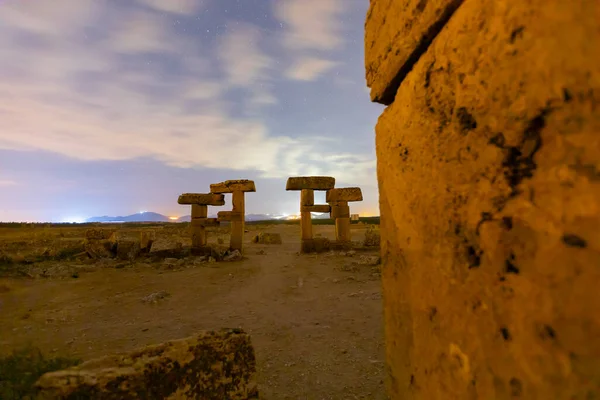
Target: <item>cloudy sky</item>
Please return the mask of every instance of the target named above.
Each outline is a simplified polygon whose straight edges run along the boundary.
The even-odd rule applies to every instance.
[[[365,202],[352,204],[354,211],[378,216],[373,129],[382,106],[370,103],[364,79],[362,36],[368,0],[0,0],[0,221],[64,221],[99,215],[122,215],[148,210],[170,215],[187,215],[190,211],[176,203],[181,192],[209,192],[209,184],[229,179],[255,179],[258,192],[246,195],[248,213],[295,213],[299,209],[299,192],[285,192],[286,177],[304,175],[334,175],[337,186],[362,186]]]

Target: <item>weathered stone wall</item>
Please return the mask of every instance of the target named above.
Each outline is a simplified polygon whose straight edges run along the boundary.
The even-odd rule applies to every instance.
[[[216,332],[205,332],[192,338],[169,342],[124,355],[111,356],[87,362],[71,369],[45,374],[36,384],[39,389],[39,398],[48,400],[73,399],[210,399],[218,400],[227,399],[258,399],[258,391],[255,379],[256,367],[255,354],[248,335],[239,330],[224,330]]]
[[[371,0],[371,9],[367,17],[365,43],[367,73],[373,99],[389,105],[376,126],[386,338],[390,396],[399,399],[600,399],[600,162],[600,3],[596,0],[481,0],[447,1]]]

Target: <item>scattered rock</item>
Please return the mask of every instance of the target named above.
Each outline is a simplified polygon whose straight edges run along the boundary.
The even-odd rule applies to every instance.
[[[379,231],[372,228],[368,228],[365,234],[365,238],[363,244],[367,247],[379,247],[380,245],[380,233]]]
[[[110,241],[105,239],[101,240],[96,240],[86,239],[84,243],[84,248],[86,253],[88,257],[95,260],[100,259],[108,258],[112,258],[114,255],[112,251],[112,246]]]
[[[266,255],[267,253],[266,254],[265,250],[260,250],[255,254],[260,255]]]
[[[168,297],[170,297],[170,293],[169,293],[165,291],[160,291],[151,294],[143,298],[142,297],[142,302],[147,303],[156,303],[167,298]]]
[[[223,245],[224,243],[224,239],[219,237],[217,240],[217,242],[219,245]]]
[[[261,232],[253,238],[253,242],[255,243],[264,244],[282,244],[282,239],[280,234],[278,233],[271,233]]]
[[[372,266],[381,264],[381,257],[376,255],[372,256],[370,256],[364,255],[359,258],[358,263],[358,264],[363,265],[368,265]]]
[[[156,231],[152,230],[144,230],[140,232],[140,248],[141,252],[149,252],[151,248],[153,243],[156,239]]]
[[[213,257],[212,256],[208,258],[208,262],[211,263],[216,263],[217,260]]]
[[[341,271],[348,272],[355,272],[359,271],[359,267],[354,263],[349,263],[351,264],[346,264],[341,267],[340,268]]]
[[[97,228],[91,228],[85,231],[85,238],[88,240],[105,240],[110,238],[114,231],[113,230]]]
[[[140,254],[141,250],[140,242],[136,240],[119,240],[117,244],[116,251],[117,257],[121,260],[127,260],[132,261]]]
[[[346,254],[346,256],[351,257],[355,256],[356,255],[356,251],[352,250],[348,251]]]
[[[237,250],[234,250],[223,258],[223,261],[234,261],[241,260],[243,257],[241,253]]]
[[[153,242],[151,246],[150,253],[151,255],[161,257],[176,257],[180,255],[182,251],[182,243],[173,239],[169,238],[159,238]]]

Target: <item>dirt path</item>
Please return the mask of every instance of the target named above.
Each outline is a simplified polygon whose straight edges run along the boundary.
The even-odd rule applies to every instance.
[[[380,280],[369,265],[353,265],[363,253],[351,257],[340,255],[298,255],[297,226],[277,226],[269,231],[282,233],[284,244],[271,246],[248,244],[246,251],[247,259],[233,263],[205,264],[201,267],[172,271],[141,264],[121,269],[92,269],[75,279],[0,280],[5,290],[0,292],[0,352],[5,353],[30,342],[45,351],[72,355],[86,359],[192,335],[200,330],[227,327],[241,327],[251,334],[257,353],[261,398],[269,399],[385,399]],[[158,291],[166,291],[171,295],[155,304],[143,303],[141,298]],[[332,226],[320,226],[315,229],[324,236],[333,236]],[[257,255],[258,250],[264,250],[266,255]]]

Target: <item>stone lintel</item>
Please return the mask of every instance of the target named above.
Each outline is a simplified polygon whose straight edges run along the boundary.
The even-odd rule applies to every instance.
[[[210,189],[211,193],[215,193],[219,194],[224,193],[232,193],[236,191],[247,192],[256,192],[255,182],[251,180],[228,180],[223,182],[210,185]]]
[[[220,223],[217,218],[198,218],[196,219],[192,219],[191,222],[191,226],[194,227],[198,226],[199,227],[215,227],[220,225]]]
[[[329,190],[334,188],[335,184],[335,178],[331,177],[317,176],[313,176],[309,177],[290,177],[287,182],[286,187],[286,191],[294,191],[306,189],[319,190]]]
[[[328,205],[314,205],[310,206],[302,206],[301,208],[301,212],[306,212],[325,213],[329,213],[331,209],[332,208]]]
[[[254,351],[249,335],[238,329],[228,329],[219,331],[204,332],[194,337],[172,341],[124,354],[109,356],[86,362],[76,367],[60,371],[46,373],[35,384],[41,399],[117,399],[130,400],[142,398],[152,399],[183,398],[195,399],[199,398],[258,399],[258,391],[256,381],[256,363]]]
[[[178,203],[184,205],[196,205],[217,206],[221,206],[225,205],[224,195],[211,193],[206,194],[190,193],[186,193],[179,196]]]
[[[242,213],[238,212],[228,211],[220,211],[222,212],[218,212],[217,217],[218,217],[218,221],[230,221],[234,222],[239,221],[243,221],[245,217]]]
[[[327,191],[326,196],[326,202],[330,203],[343,201],[346,202],[354,202],[363,200],[362,192],[359,187],[353,187],[349,188],[337,188]]]

